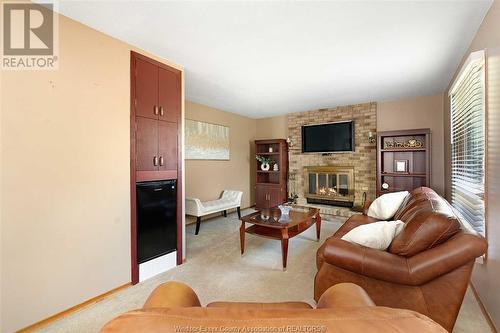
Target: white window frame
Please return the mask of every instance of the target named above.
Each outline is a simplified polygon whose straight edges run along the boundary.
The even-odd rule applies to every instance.
[[[487,172],[488,166],[488,129],[487,90],[487,75],[486,50],[480,50],[471,53],[463,65],[459,73],[453,83],[448,93],[450,103],[450,151],[453,155],[453,143],[451,140],[453,140],[453,124],[452,117],[453,117],[451,100],[453,95],[460,85],[460,84],[465,78],[471,67],[480,62],[482,66],[483,94],[483,102],[482,100],[484,119],[484,142],[483,173],[483,185],[484,195],[483,199],[484,209],[483,214],[484,226],[484,235],[486,238],[488,225],[487,220],[487,202],[488,194],[487,179],[488,177]],[[453,171],[451,171],[450,178],[450,185],[452,181]],[[450,167],[453,162],[450,158]],[[458,216],[462,216],[459,212]],[[467,222],[465,218],[462,219]]]

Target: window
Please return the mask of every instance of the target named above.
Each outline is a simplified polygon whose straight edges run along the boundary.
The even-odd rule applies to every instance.
[[[484,51],[479,51],[471,54],[453,85],[450,91],[451,121],[451,204],[459,214],[466,221],[477,231],[484,235],[485,231],[484,203],[485,183],[485,148],[486,144],[485,125],[485,96]]]

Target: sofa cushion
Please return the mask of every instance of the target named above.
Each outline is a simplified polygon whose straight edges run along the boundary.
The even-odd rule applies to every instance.
[[[352,243],[379,250],[386,250],[394,239],[404,227],[404,223],[401,221],[378,221],[378,222],[357,226],[344,235],[341,239]]]
[[[410,195],[413,197],[408,200],[405,207],[396,216],[406,223],[403,231],[394,239],[389,248],[388,251],[395,254],[409,257],[442,243],[446,241],[460,230],[460,224],[453,212],[450,205],[442,198],[433,192],[421,192]]]
[[[409,194],[410,193],[406,191],[397,192],[384,194],[374,200],[371,204],[368,210],[367,215],[371,217],[375,218],[381,221],[391,219],[395,214],[398,210]]]

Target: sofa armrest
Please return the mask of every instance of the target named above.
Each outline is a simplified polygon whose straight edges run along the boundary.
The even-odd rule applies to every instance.
[[[196,216],[200,216],[202,213],[203,206],[201,202],[198,198],[194,198],[186,197],[185,200],[185,212],[187,215]]]
[[[347,242],[335,237],[328,239],[323,253],[325,262],[349,271],[388,282],[416,286],[421,285],[468,263],[472,261],[486,251],[486,241],[479,236],[461,233],[446,242],[409,258]]]
[[[373,301],[363,288],[355,284],[351,283],[341,283],[333,286],[328,289],[323,293],[318,302],[317,307],[318,309],[323,308],[352,307],[376,306]]]
[[[170,281],[171,282],[164,283],[155,288],[146,301],[143,307],[144,309],[153,308],[166,308],[189,307],[200,307],[201,305],[197,295],[190,287],[180,282]]]
[[[481,236],[460,232],[447,241],[439,245],[408,258],[408,268],[412,273],[413,280],[420,284],[424,283],[449,272],[468,263],[472,262],[478,257],[486,253],[487,247],[487,241]]]
[[[390,282],[404,284],[411,284],[411,279],[409,275],[407,264],[407,258],[384,251],[376,250],[348,242],[336,237],[328,239],[323,253],[325,261],[330,264],[355,273]]]

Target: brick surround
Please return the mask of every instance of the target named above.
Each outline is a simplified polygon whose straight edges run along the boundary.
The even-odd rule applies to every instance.
[[[288,114],[288,126],[289,136],[293,143],[289,150],[289,170],[291,177],[289,191],[295,188],[299,198],[299,203],[305,203],[303,187],[304,167],[309,166],[323,166],[327,165],[338,166],[354,166],[355,205],[361,204],[363,192],[367,192],[367,198],[372,201],[375,197],[376,181],[376,143],[369,143],[369,132],[376,134],[376,124],[377,104],[374,102],[362,104],[295,113]],[[355,152],[349,153],[335,153],[324,156],[320,154],[301,154],[301,126],[347,120],[353,120],[355,128]]]

